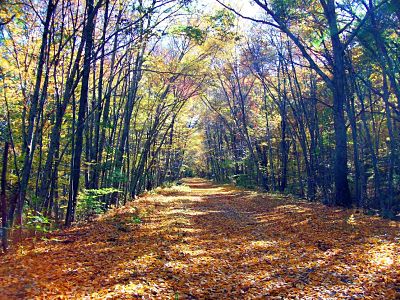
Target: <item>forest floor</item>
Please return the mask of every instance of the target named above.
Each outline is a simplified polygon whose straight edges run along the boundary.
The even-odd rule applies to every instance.
[[[184,185],[160,190],[142,197],[125,207],[113,210],[86,224],[77,226],[69,230],[51,233],[46,238],[25,240],[0,259],[0,299],[230,299],[400,299],[400,224],[364,215],[354,210],[344,210],[301,201],[286,197],[237,189],[231,186],[218,186],[201,179],[187,179]]]

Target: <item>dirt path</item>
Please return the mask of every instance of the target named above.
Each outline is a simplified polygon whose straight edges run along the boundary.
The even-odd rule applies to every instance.
[[[215,186],[202,179],[186,180],[184,186],[163,190],[158,194],[148,195],[124,208],[113,211],[86,225],[64,232],[53,234],[43,241],[27,241],[0,260],[0,299],[8,299],[143,299],[380,299],[400,299],[400,267],[399,224],[362,215],[349,210],[345,211],[293,200],[289,198],[243,191],[227,186]],[[142,223],[135,216],[138,208]]]

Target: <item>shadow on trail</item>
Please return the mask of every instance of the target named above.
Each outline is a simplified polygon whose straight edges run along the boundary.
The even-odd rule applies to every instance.
[[[141,225],[129,223],[131,211],[122,211],[103,218],[87,226],[38,244],[35,248],[8,259],[0,265],[0,275],[4,276],[6,266],[15,265],[2,285],[8,298],[28,298],[33,295],[47,299],[61,295],[73,298],[98,298],[211,299],[236,299],[285,297],[338,298],[352,297],[356,299],[371,297],[391,299],[392,292],[399,288],[398,274],[399,252],[397,236],[398,224],[359,215],[353,217],[351,211],[344,211],[277,196],[236,189],[230,186],[218,186],[201,179],[187,179],[183,183],[191,189],[147,197],[143,201],[149,212]]]

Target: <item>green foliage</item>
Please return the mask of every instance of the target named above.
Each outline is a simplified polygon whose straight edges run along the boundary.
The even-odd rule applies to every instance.
[[[320,33],[316,32],[312,33],[311,36],[311,43],[314,48],[319,49],[320,49],[324,41],[328,40],[330,36],[328,31],[327,30],[323,32],[322,35]]]
[[[93,215],[104,213],[105,209],[104,203],[100,197],[108,195],[114,193],[120,192],[119,190],[112,188],[104,188],[102,189],[93,189],[85,190],[79,194],[78,199],[77,209],[77,213],[80,218],[87,218]]]
[[[100,122],[100,127],[103,129],[111,129],[113,128],[113,124],[109,121],[106,122],[102,121],[104,122]]]
[[[228,169],[232,168],[233,166],[234,168],[234,161],[230,159],[225,159],[223,160],[222,160],[220,164],[221,166],[221,168]]]
[[[176,35],[181,35],[186,36],[200,45],[204,43],[206,38],[206,36],[205,32],[198,28],[190,25],[186,26],[182,25],[177,25],[179,26],[175,26],[171,31],[171,34]]]
[[[217,10],[214,15],[210,17],[210,21],[212,21],[212,26],[214,29],[225,30],[232,28],[234,26],[235,14],[225,9],[220,9],[222,10]]]
[[[297,4],[296,1],[290,0],[273,0],[271,4],[273,10],[278,18],[284,22],[287,22],[290,18],[293,12],[293,11]]]
[[[233,175],[232,178],[236,186],[247,188],[254,188],[256,185],[256,183],[252,177],[253,176],[251,176],[247,174],[236,174],[238,175]]]
[[[177,185],[177,182],[175,181],[165,181],[167,182],[163,182],[161,185],[161,188],[172,188],[172,187]]]
[[[121,183],[126,182],[128,178],[120,171],[114,171],[111,175],[110,182],[113,183]]]
[[[40,206],[42,203],[42,199],[36,196],[34,193],[30,192],[29,194],[31,199],[30,202],[31,207],[35,207],[36,208],[40,207]]]
[[[141,218],[139,217],[140,216],[134,215],[131,220],[132,223],[137,224],[141,224],[142,222]]]
[[[214,15],[210,16],[208,20],[210,24],[211,30],[212,31],[218,36],[223,39],[230,38],[236,35],[233,30],[235,23],[235,18],[236,20],[235,14],[225,9],[220,9],[222,10],[217,10]]]
[[[196,173],[195,170],[191,167],[185,164],[183,165],[182,166],[182,171],[184,175],[184,177],[194,177]]]
[[[37,232],[42,232],[44,233],[49,231],[50,226],[50,222],[48,218],[44,216],[39,212],[35,212],[32,210],[28,210],[26,217],[26,227],[30,230]]]

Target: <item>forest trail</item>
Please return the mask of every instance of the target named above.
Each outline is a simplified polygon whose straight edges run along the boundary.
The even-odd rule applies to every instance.
[[[343,210],[272,195],[242,190],[229,186],[214,185],[204,179],[185,179],[184,185],[161,190],[156,194],[149,194],[123,208],[113,210],[87,224],[61,232],[52,233],[45,239],[25,241],[0,260],[0,299],[250,299],[399,299],[400,285],[400,264],[399,223],[358,214],[353,210]]]

